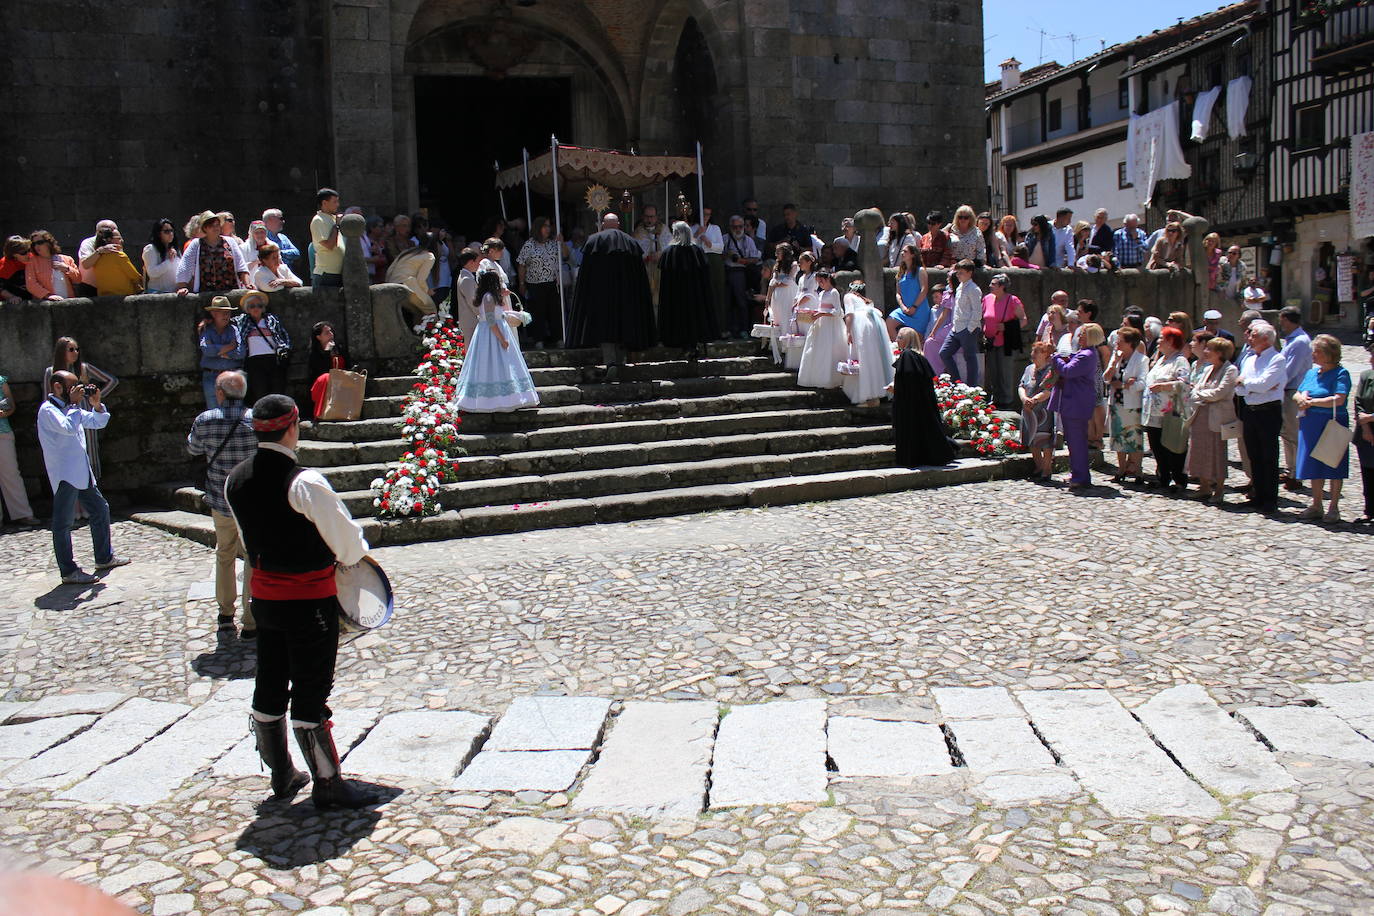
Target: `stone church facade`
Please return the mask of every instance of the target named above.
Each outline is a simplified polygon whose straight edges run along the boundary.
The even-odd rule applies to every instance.
[[[0,24],[0,40],[20,52],[0,63],[9,78],[12,137],[2,152],[11,175],[0,190],[6,232],[44,226],[74,244],[100,216],[116,217],[130,240],[144,241],[145,226],[164,214],[179,222],[200,207],[229,207],[247,218],[269,205],[283,206],[302,235],[315,186],[334,185],[349,203],[383,214],[425,207],[460,230],[478,214],[498,211],[492,167],[518,165],[520,146],[538,156],[555,132],[563,143],[688,156],[703,141],[707,197],[722,218],[746,196],[758,197],[768,218],[788,199],[802,204],[807,221],[826,229],[862,205],[917,209],[986,200],[980,4],[938,0],[918,5],[887,0],[318,0],[287,4],[258,0],[206,5],[147,0],[94,6],[74,21],[71,6],[38,4],[23,19]],[[524,201],[507,197],[511,213],[522,212]]]

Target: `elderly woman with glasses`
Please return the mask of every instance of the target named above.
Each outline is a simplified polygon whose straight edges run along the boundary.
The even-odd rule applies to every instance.
[[[32,233],[29,240],[31,244],[30,260],[25,272],[25,284],[30,294],[37,300],[57,301],[71,297],[75,285],[81,282],[79,268],[73,258],[61,253],[61,248],[51,233],[45,230],[39,230]]]
[[[950,251],[956,262],[963,259],[974,261],[976,265],[981,265],[987,261],[987,252],[985,238],[977,226],[975,213],[970,205],[962,205],[955,212],[954,220],[946,230],[948,234]]]
[[[199,226],[200,237],[192,239],[187,245],[177,270],[177,294],[184,295],[193,292],[226,292],[239,288],[251,288],[251,281],[242,254],[241,243],[222,234],[224,227],[221,215],[207,211],[201,215]]]
[[[254,291],[242,296],[240,307],[244,313],[235,319],[246,356],[244,366],[248,379],[248,395],[245,402],[250,406],[266,394],[286,394],[286,373],[291,350],[290,338],[279,318],[268,310],[268,299],[265,293]]]

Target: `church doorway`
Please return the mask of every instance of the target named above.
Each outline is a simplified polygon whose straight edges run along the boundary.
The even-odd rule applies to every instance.
[[[571,134],[573,115],[573,79],[568,77],[508,77],[496,79],[481,76],[419,75],[415,77],[415,128],[420,206],[427,208],[432,220],[444,223],[452,234],[465,236],[470,242],[480,239],[492,218],[501,215],[500,199],[495,188],[493,164],[499,162],[502,169],[520,165],[522,149],[528,149],[532,159],[549,149],[551,133],[563,138]],[[526,214],[523,189],[505,190],[506,208],[511,219]],[[551,215],[552,200],[534,195],[534,214]]]

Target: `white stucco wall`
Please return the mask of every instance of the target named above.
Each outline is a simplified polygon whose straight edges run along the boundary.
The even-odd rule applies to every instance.
[[[1144,212],[1136,188],[1119,189],[1117,165],[1125,160],[1125,140],[1099,148],[1083,152],[1072,157],[1023,169],[1017,169],[1014,176],[1014,188],[1008,208],[1016,214],[1019,226],[1025,230],[1034,214],[1043,214],[1052,219],[1057,208],[1066,205],[1075,210],[1075,219],[1092,221],[1094,210],[1106,206],[1112,226],[1119,226],[1126,212]],[[1084,166],[1083,198],[1068,202],[1064,195],[1064,166],[1081,161]],[[1038,204],[1029,208],[1024,205],[1024,189],[1029,184],[1038,184]]]

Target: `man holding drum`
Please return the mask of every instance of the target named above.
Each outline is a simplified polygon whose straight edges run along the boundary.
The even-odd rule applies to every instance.
[[[299,416],[296,402],[283,394],[266,395],[254,405],[252,425],[258,444],[256,453],[235,467],[225,483],[225,495],[239,529],[253,575],[252,611],[258,627],[257,672],[251,720],[260,756],[270,770],[274,797],[291,798],[308,780],[291,763],[285,720],[289,700],[293,729],[313,779],[312,800],[317,808],[359,808],[377,801],[342,779],[327,700],[332,687],[339,634],[339,610],[334,567],[360,563],[370,549],[360,528],[329,484],[317,471],[297,466],[295,452],[299,437]]]

